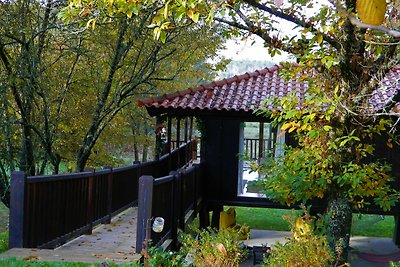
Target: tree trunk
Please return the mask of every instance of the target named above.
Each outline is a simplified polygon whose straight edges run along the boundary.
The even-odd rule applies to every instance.
[[[21,150],[20,153],[20,163],[19,167],[21,171],[23,171],[29,176],[34,176],[35,174],[35,167],[33,150],[32,133],[32,132],[29,126],[23,125]]]
[[[328,202],[327,210],[329,215],[328,235],[329,245],[331,249],[334,253],[336,262],[340,264],[344,263],[347,261],[349,246],[350,235],[352,219],[352,208],[351,204],[348,200],[343,193],[335,192]]]

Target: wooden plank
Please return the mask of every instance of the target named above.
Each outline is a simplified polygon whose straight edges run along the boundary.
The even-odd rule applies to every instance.
[[[22,172],[13,172],[11,176],[11,191],[10,200],[9,235],[9,248],[24,248],[24,223],[25,201],[26,173]]]
[[[138,215],[136,241],[136,253],[140,253],[145,247],[144,247],[146,235],[146,231],[151,231],[148,228],[149,220],[151,220],[152,212],[153,188],[154,178],[151,176],[142,176],[139,180],[139,186],[138,209]]]

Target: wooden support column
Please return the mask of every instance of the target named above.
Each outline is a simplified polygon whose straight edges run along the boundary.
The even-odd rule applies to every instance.
[[[261,163],[263,158],[264,158],[264,148],[265,150],[264,143],[264,122],[260,122],[259,125],[259,145],[258,158],[258,162]]]
[[[181,120],[182,119],[178,118],[177,119],[176,136],[177,148],[179,148],[180,140],[180,134],[181,136],[180,130],[180,126]],[[177,163],[178,169],[181,165],[180,153],[177,153]]]
[[[184,141],[185,145],[187,144],[188,140],[188,117],[185,117],[184,124]],[[187,146],[186,145],[185,150],[184,157],[185,155],[184,162],[185,164],[189,162],[189,154],[190,148],[191,147]]]
[[[168,116],[168,124],[167,128],[168,126],[167,133],[167,152],[170,153],[171,151],[171,144],[172,128],[172,117],[170,116]]]
[[[10,202],[9,233],[9,249],[14,248],[24,248],[24,224],[25,216],[24,218],[25,208],[25,201],[26,179],[26,174],[23,172],[13,172],[11,176],[11,187]]]
[[[156,135],[155,152],[155,160],[159,160],[160,156],[161,156],[162,148],[161,137],[159,133],[161,132],[161,128],[160,130],[161,125],[161,121],[159,116],[157,116],[156,119],[156,124],[155,131]]]
[[[206,228],[210,226],[210,220],[209,211],[207,207],[204,204],[199,207],[199,227],[202,229]]]
[[[274,147],[275,144],[275,140],[276,141],[273,136],[273,132],[276,131],[273,129],[271,124],[270,123],[268,128],[269,132],[267,145],[268,157],[272,157],[274,156],[274,152],[270,150]],[[276,134],[275,135],[276,137]]]
[[[189,141],[191,142],[189,147],[189,151],[188,154],[190,158],[192,161],[197,159],[197,143],[193,142],[195,141],[192,142],[193,128],[193,117],[190,117],[189,130]]]
[[[172,128],[172,117],[170,116],[168,116],[167,134],[167,142],[166,147],[167,145],[166,151],[167,149],[168,154],[171,154],[171,146]],[[171,170],[172,166],[171,157],[170,155],[168,158],[168,169]]]
[[[400,216],[394,216],[395,224],[395,226],[393,234],[393,241],[399,248],[400,246]]]
[[[223,210],[223,205],[217,205],[212,208],[212,214],[211,227],[217,229],[219,229],[220,216],[220,212],[224,211]]]
[[[185,117],[184,124],[184,140],[186,144],[188,140],[188,117]]]
[[[146,231],[147,233],[147,237],[150,237],[150,221],[152,217],[152,208],[153,192],[153,188],[154,178],[151,176],[141,176],[139,179],[139,185],[138,208],[138,219],[137,223],[136,244],[136,253],[140,254],[145,247]]]

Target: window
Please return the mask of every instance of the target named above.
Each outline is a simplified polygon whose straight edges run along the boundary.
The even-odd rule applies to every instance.
[[[238,195],[243,196],[249,196],[258,197],[262,196],[260,192],[262,190],[256,184],[257,180],[264,177],[262,175],[255,172],[251,172],[250,167],[251,163],[255,161],[260,162],[266,158],[275,157],[283,153],[283,145],[285,141],[285,136],[280,134],[279,133],[279,129],[274,128],[271,123],[259,122],[243,122],[240,127],[239,142],[239,163],[238,186]]]

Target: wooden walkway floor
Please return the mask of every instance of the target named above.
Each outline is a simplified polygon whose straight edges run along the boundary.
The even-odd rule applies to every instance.
[[[26,259],[36,259],[46,261],[90,262],[103,262],[105,261],[119,263],[137,261],[141,256],[135,253],[136,239],[137,211],[137,207],[133,207],[120,214],[113,218],[111,224],[102,225],[94,229],[92,235],[83,235],[67,243],[60,247],[53,250],[43,249],[12,249],[0,255],[0,258],[7,257],[14,257]]]

